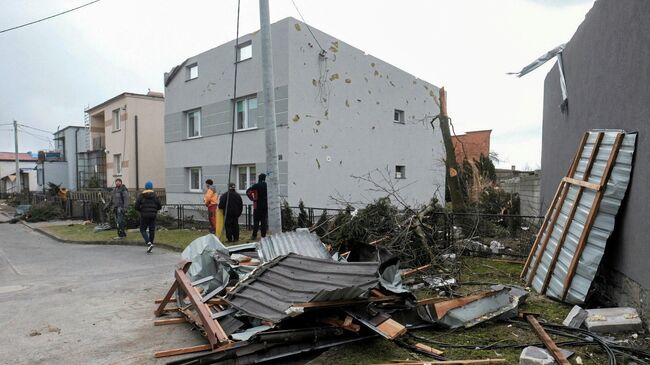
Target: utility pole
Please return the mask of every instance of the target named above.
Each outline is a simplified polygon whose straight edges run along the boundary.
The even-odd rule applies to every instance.
[[[260,13],[262,60],[263,88],[264,97],[266,156],[267,182],[268,206],[269,213],[268,218],[269,230],[273,233],[282,233],[280,202],[278,155],[277,152],[277,139],[275,109],[275,99],[273,73],[272,50],[270,23],[269,0],[259,0]]]
[[[18,124],[16,120],[14,120],[13,123],[14,130],[15,150],[15,162],[16,174],[15,185],[17,188],[15,189],[17,193],[21,193],[22,191],[21,178],[19,165],[18,144]]]
[[[452,202],[452,208],[454,212],[461,212],[465,210],[465,206],[458,174],[459,174],[459,168],[456,159],[454,146],[451,137],[448,113],[447,114],[446,92],[444,87],[439,90],[440,108],[440,113],[439,115],[440,125],[446,152],[446,176]]]

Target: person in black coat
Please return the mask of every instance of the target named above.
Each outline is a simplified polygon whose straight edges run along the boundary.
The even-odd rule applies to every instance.
[[[157,213],[162,207],[159,198],[153,190],[153,184],[150,180],[145,183],[145,190],[140,194],[138,196],[135,203],[135,208],[140,214],[140,231],[147,246],[147,252],[151,253],[154,246],[154,241],[156,226],[156,221]]]
[[[223,194],[219,200],[218,208],[224,211],[225,221],[225,229],[228,242],[235,242],[239,240],[239,225],[238,220],[242,213],[243,209],[243,203],[240,195],[236,192],[234,183],[229,183],[229,188],[227,193]]]
[[[263,173],[258,176],[258,182],[250,187],[246,192],[247,195],[252,202],[254,207],[253,216],[254,225],[251,239],[255,240],[257,236],[258,227],[261,231],[261,237],[265,237],[268,229],[268,210],[267,193],[266,174]]]

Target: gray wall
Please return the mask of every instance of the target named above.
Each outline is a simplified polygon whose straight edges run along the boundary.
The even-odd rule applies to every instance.
[[[650,0],[598,0],[564,50],[565,71],[568,91],[569,113],[565,115],[560,112],[561,95],[557,65],[548,74],[545,81],[542,158],[542,199],[545,212],[561,179],[565,174],[584,131],[595,128],[616,128],[639,132],[632,178],[625,200],[617,218],[617,227],[609,242],[605,257],[605,265],[619,271],[647,289],[650,288],[650,273],[647,269],[650,247],[648,243],[648,222],[647,213],[650,209],[650,198],[648,188],[650,150],[648,143],[650,112]]]
[[[372,192],[368,184],[359,183],[350,175],[362,175],[380,169],[396,185],[409,203],[427,202],[436,192],[443,203],[444,183],[443,145],[439,127],[431,128],[428,121],[439,112],[434,101],[438,88],[312,28],[321,44],[328,48],[328,61],[318,59],[319,50],[304,24],[290,17],[275,23],[271,26],[276,92],[276,116],[278,124],[278,152],[282,157],[280,164],[280,190],[293,206],[302,198],[307,206],[333,206],[330,196],[340,196],[348,200],[367,202],[383,194]],[[197,79],[187,81],[184,66],[168,84],[165,91],[165,137],[168,203],[196,203],[200,201],[200,193],[189,193],[188,167],[202,167],[203,179],[212,178],[221,192],[225,190],[231,136],[234,41],[189,58],[184,65],[198,64],[199,74]],[[257,173],[265,171],[265,153],[259,32],[242,36],[240,42],[253,41],[253,58],[239,63],[237,97],[258,94],[258,129],[235,133],[233,165],[256,164]],[[202,119],[201,138],[187,139],[184,112],[201,107]],[[393,109],[405,110],[406,124],[393,124]],[[407,179],[393,180],[395,165],[405,165]]]
[[[64,186],[70,190],[77,190],[77,166],[78,152],[87,151],[88,140],[87,131],[82,127],[76,127],[68,127],[54,134],[55,138],[63,137],[65,146],[64,147],[67,174],[67,178]],[[75,139],[76,138],[77,142],[75,145]]]
[[[36,165],[37,173],[37,180],[39,184],[38,189],[41,191],[47,188],[49,182],[65,187],[69,187],[68,172],[69,162],[60,161],[54,162],[45,161]]]
[[[290,71],[289,98],[289,153],[290,157],[289,188],[290,204],[296,204],[302,198],[308,206],[329,207],[337,204],[330,196],[364,204],[388,194],[377,190],[375,186],[352,177],[372,173],[372,178],[386,189],[393,183],[405,201],[411,204],[428,202],[436,192],[440,202],[444,205],[444,192],[445,176],[443,159],[444,151],[440,129],[436,121],[433,131],[429,123],[438,112],[435,100],[439,89],[334,37],[311,27],[318,41],[327,51],[327,60],[319,56],[319,49],[304,23],[289,18],[289,67]],[[405,165],[407,179],[395,179],[395,165]],[[393,122],[395,108],[405,112],[405,124]]]
[[[539,172],[537,172],[530,174],[526,172],[520,172],[518,176],[500,181],[499,184],[504,191],[511,193],[518,193],[520,198],[520,214],[528,216],[540,216],[540,195],[541,181]]]

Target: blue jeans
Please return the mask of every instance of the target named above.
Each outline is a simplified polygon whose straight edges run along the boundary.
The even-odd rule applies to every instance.
[[[126,237],[125,226],[125,209],[121,207],[117,207],[115,211],[115,219],[117,227],[118,236],[121,237]]]

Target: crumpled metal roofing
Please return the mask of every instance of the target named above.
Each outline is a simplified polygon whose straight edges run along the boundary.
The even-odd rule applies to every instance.
[[[250,316],[275,322],[279,322],[289,316],[285,311],[295,304],[316,301],[351,300],[367,295],[368,290],[378,285],[378,262],[339,262],[328,259],[323,259],[301,256],[293,253],[275,259],[261,266],[236,286],[234,290],[225,298],[229,304]]]
[[[604,195],[586,242],[585,248],[578,262],[576,271],[564,301],[574,304],[584,303],[604,253],[606,243],[614,228],[616,216],[629,184],[637,133],[626,133],[624,137],[604,191]],[[561,300],[564,289],[564,283],[571,262],[576,253],[576,248],[597,192],[584,188],[576,212],[570,224],[568,233],[557,260],[546,292],[547,296]],[[618,130],[590,130],[587,141],[583,149],[574,178],[581,180],[584,175],[586,165],[596,142],[598,132],[605,132],[590,174],[588,181],[592,183],[600,183],[617,134],[624,131]],[[542,259],[532,282],[532,287],[539,292],[542,287],[559,239],[577,195],[578,187],[574,185],[569,188],[567,196],[562,204],[559,217],[551,232],[551,236],[544,252],[541,253]],[[533,256],[535,260],[539,259],[541,245]]]
[[[259,258],[263,262],[267,262],[284,255],[291,253],[295,253],[302,256],[326,259],[332,259],[330,255],[319,238],[315,233],[311,233],[307,230],[302,231],[287,232],[275,234],[262,238],[256,246]]]

